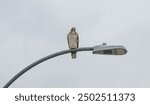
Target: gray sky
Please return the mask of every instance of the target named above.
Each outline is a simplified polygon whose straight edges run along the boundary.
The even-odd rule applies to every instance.
[[[150,9],[150,0],[0,0],[0,71],[0,88],[17,73],[25,67],[38,59],[61,50],[68,49],[67,40],[67,35],[71,27],[76,26],[80,39],[80,47],[89,47],[101,44],[106,41],[108,45],[124,45],[128,51],[127,55],[121,56],[114,56],[94,55],[90,52],[79,52],[77,55],[77,59],[72,60],[70,54],[60,56],[45,62],[37,66],[26,73],[11,85],[11,87],[82,87],[108,87],[150,87],[150,46]]]

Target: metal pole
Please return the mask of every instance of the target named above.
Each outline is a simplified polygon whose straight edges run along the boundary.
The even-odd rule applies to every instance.
[[[76,52],[81,51],[93,51],[93,47],[82,47],[84,48],[71,49],[65,50],[58,52],[52,54],[38,60],[34,62],[22,70],[18,73],[12,78],[7,82],[3,88],[7,88],[17,79],[22,75],[32,68],[41,63],[49,59],[62,55],[76,51]]]

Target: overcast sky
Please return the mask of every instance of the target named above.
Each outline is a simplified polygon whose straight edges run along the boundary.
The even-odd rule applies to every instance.
[[[119,88],[121,87],[125,88],[136,87],[150,87],[150,0],[0,0],[0,87],[4,86],[6,82],[10,80],[14,75],[33,62],[43,57],[56,52],[68,49],[67,40],[67,35],[71,28],[71,27],[75,27],[79,35],[80,47],[92,47],[96,45],[101,45],[104,41],[109,45],[124,45],[129,52],[123,56],[116,56],[94,55],[90,52],[81,52],[77,53],[77,59],[72,60],[70,54],[68,54],[51,59],[35,67],[23,75],[13,83],[10,87],[35,87],[33,88],[42,87],[46,88],[51,87],[72,87],[76,88],[80,87],[85,88],[92,87],[97,88],[104,87],[110,88],[115,87]]]

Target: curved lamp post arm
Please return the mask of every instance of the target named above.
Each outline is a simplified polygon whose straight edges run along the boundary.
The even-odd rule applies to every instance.
[[[41,63],[49,59],[62,55],[73,52],[77,51],[75,52],[82,51],[93,51],[94,47],[82,47],[84,48],[71,49],[65,50],[58,52],[52,54],[38,60],[28,66],[15,75],[14,77],[7,82],[3,88],[7,88],[17,79],[22,75],[32,68]]]

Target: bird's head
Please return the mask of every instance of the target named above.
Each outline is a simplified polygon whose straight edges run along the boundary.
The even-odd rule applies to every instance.
[[[75,29],[77,28],[73,27],[72,26],[71,31],[75,31],[74,32],[77,30]]]

